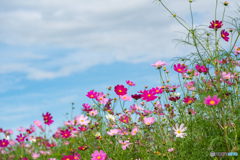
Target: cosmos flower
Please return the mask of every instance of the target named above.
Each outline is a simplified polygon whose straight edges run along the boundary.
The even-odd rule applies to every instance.
[[[148,117],[150,118],[144,117],[144,119],[143,120],[146,125],[150,125],[154,123],[155,121],[154,117]]]
[[[122,144],[122,149],[125,150],[127,146],[129,149],[129,145],[134,143],[129,143],[129,140],[124,141],[124,143],[122,140],[118,140],[120,141],[118,142]]]
[[[82,114],[79,116],[79,115],[75,118],[77,121],[77,126],[78,124],[87,126],[88,124],[89,122],[90,124],[90,120],[86,120],[88,119],[88,116],[83,117],[85,116]]]
[[[97,92],[95,92],[92,90],[88,92],[86,96],[90,98],[91,99],[96,99],[97,97]]]
[[[204,103],[211,106],[216,105],[220,102],[221,99],[216,96],[218,95],[214,95],[212,99],[211,98],[210,94],[207,98],[206,96]]]
[[[93,154],[90,156],[92,156],[91,160],[105,160],[107,156],[107,154],[103,151],[101,149],[99,153],[98,150],[95,150]]]
[[[178,124],[175,124],[176,128],[172,127],[172,128],[175,132],[174,133],[176,136],[177,137],[185,138],[183,137],[187,135],[188,134],[182,132],[186,131],[187,127],[184,127],[183,129],[184,124],[181,124],[179,129],[178,127]]]
[[[221,32],[221,36],[224,40],[228,42],[229,40],[229,36],[228,38],[229,34],[227,31],[223,30]]]
[[[159,61],[155,61],[155,64],[150,64],[153,66],[158,68],[159,69],[163,66],[168,64],[166,62],[162,62],[160,59]]]
[[[128,80],[125,82],[130,86],[134,86],[136,85],[132,82]]]
[[[128,94],[127,93],[127,88],[126,88],[122,85],[118,85],[114,87],[114,89],[115,93],[119,96]]]
[[[217,21],[211,20],[213,21],[209,23],[212,24],[208,27],[214,29],[218,29],[222,27],[223,23],[222,25],[222,21],[215,20]]]
[[[187,68],[183,63],[182,66],[179,62],[176,66],[176,64],[174,64],[174,70],[179,73],[183,73],[187,72]]]

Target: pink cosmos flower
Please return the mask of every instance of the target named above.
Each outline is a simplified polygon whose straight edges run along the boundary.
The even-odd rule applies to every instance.
[[[182,66],[179,62],[176,67],[175,63],[174,66],[174,70],[179,73],[183,73],[187,72],[187,68],[183,63]]]
[[[2,140],[0,140],[0,147],[4,148],[8,146],[9,142],[8,140],[4,139]]]
[[[127,80],[126,83],[130,86],[135,86],[135,84],[129,80]]]
[[[168,64],[165,62],[161,62],[161,60],[157,61],[155,61],[155,64],[150,64],[153,66],[158,68],[159,69],[163,66]]]
[[[96,149],[93,154],[90,156],[92,156],[91,160],[105,160],[107,156],[107,154],[103,151],[101,149],[99,153]]]
[[[224,40],[228,42],[229,40],[229,36],[228,38],[229,34],[227,31],[223,30],[221,32],[221,36]]]
[[[240,54],[240,47],[237,47],[235,44],[234,47],[235,51],[233,52],[235,52],[235,56],[238,56],[236,55]]]
[[[222,25],[222,21],[217,21],[219,20],[214,21],[213,19],[213,21],[209,23],[212,24],[208,27],[214,29],[218,29],[222,27],[223,23]]]
[[[214,95],[212,100],[210,94],[207,98],[206,96],[204,103],[211,106],[216,105],[220,102],[221,99],[216,96],[218,95]]]
[[[129,97],[126,93],[126,95],[121,95],[120,98],[124,101],[131,101],[132,99],[130,95]]]
[[[118,85],[114,87],[114,89],[115,93],[119,96],[128,94],[127,93],[127,88],[126,88],[122,85]]]
[[[129,145],[134,143],[129,143],[129,140],[124,141],[124,143],[122,140],[118,140],[120,141],[118,142],[122,144],[122,149],[125,150],[127,146],[129,149]]]
[[[80,160],[81,159],[80,154],[76,153],[73,155],[73,159],[76,160]]]
[[[90,98],[91,99],[95,98],[96,100],[97,96],[97,92],[95,92],[92,90],[88,92],[86,96]]]
[[[103,92],[99,92],[101,93],[98,93],[96,100],[101,104],[106,104],[108,100],[106,97],[107,97]]]
[[[87,126],[88,124],[89,122],[90,124],[90,120],[86,120],[88,119],[88,116],[84,117],[84,116],[82,113],[79,117],[79,115],[75,118],[77,121],[77,126],[78,124]]]
[[[174,148],[170,148],[169,150],[168,148],[168,152],[170,152],[174,151]]]
[[[120,131],[118,129],[112,129],[106,133],[111,136],[117,135],[116,134]]]
[[[143,120],[146,125],[150,125],[154,123],[155,121],[154,117],[148,117],[150,118],[144,117],[144,119]]]
[[[38,159],[36,158],[40,157],[40,154],[36,152],[32,154],[32,158],[34,159]]]
[[[98,113],[98,111],[94,109],[88,113],[90,114],[88,115],[92,116],[96,116]]]
[[[19,132],[25,132],[25,129],[22,127],[21,127],[17,129]]]
[[[15,146],[14,145],[16,142],[14,140],[10,140],[9,143],[11,146]]]
[[[188,81],[185,85],[186,88],[191,91],[195,89],[194,85],[195,87],[195,82],[193,81],[189,82]]]
[[[35,132],[36,130],[34,125],[30,125],[30,128],[32,132]]]
[[[139,128],[138,127],[134,127],[134,129],[132,129],[131,134],[132,135],[136,135],[136,134],[139,130]]]
[[[154,105],[156,108],[155,113],[159,115],[159,116],[164,115],[165,115],[163,112],[162,105],[157,101],[155,105]]]
[[[184,127],[183,129],[184,124],[181,124],[179,129],[178,127],[178,124],[175,124],[176,128],[172,127],[172,128],[175,132],[174,133],[176,136],[177,137],[185,138],[183,137],[187,135],[188,134],[182,132],[186,131],[187,127]]]
[[[120,128],[122,129],[118,129],[118,134],[123,135],[128,135],[129,134],[128,129],[124,129],[124,127]]]
[[[199,76],[200,74],[198,71],[194,71],[194,76]]]
[[[47,160],[56,160],[56,158],[50,158]]]
[[[40,125],[41,127],[42,123],[40,120],[36,120],[35,119],[34,124],[39,127]]]
[[[222,72],[221,77],[224,79],[229,79],[227,80],[232,79],[234,78],[234,75],[232,73],[228,72],[228,75],[226,72]]]

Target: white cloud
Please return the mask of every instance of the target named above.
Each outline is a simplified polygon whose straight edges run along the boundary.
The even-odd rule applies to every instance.
[[[12,45],[34,46],[62,48],[75,49],[75,51],[67,52],[63,54],[54,53],[54,54],[28,52],[14,52],[5,56],[5,61],[0,66],[0,73],[4,74],[13,72],[24,73],[28,79],[33,79],[37,80],[46,79],[52,79],[69,75],[76,72],[83,71],[99,64],[108,64],[116,62],[122,62],[135,63],[144,62],[155,59],[167,58],[188,54],[181,49],[176,49],[172,39],[179,38],[179,34],[173,31],[185,31],[157,1],[141,0],[103,0],[99,1],[91,0],[86,1],[84,0],[53,0],[50,2],[46,0],[37,1],[17,0],[10,1],[5,1],[1,2],[0,11],[0,20],[2,25],[0,27],[0,41]],[[215,1],[202,0],[193,3],[194,16],[198,19],[196,21],[208,25],[210,20],[214,19],[214,6]],[[166,1],[166,5],[178,15],[181,16],[189,22],[190,16],[188,1]],[[219,15],[222,15],[223,6],[219,5],[218,10]],[[233,12],[234,7],[227,9],[228,15]],[[232,1],[230,5],[234,6]]]

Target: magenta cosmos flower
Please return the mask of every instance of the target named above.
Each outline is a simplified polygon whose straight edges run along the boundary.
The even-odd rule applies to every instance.
[[[8,140],[4,139],[2,140],[0,140],[0,147],[4,148],[8,146],[9,143]]]
[[[65,131],[63,130],[61,130],[62,139],[63,138],[67,138],[71,136],[71,130],[66,129]]]
[[[188,97],[184,98],[183,102],[188,105],[192,104],[193,103],[197,100],[197,98],[186,96]]]
[[[62,160],[74,160],[74,157],[71,155],[67,155],[63,157]]]
[[[228,42],[229,40],[229,36],[228,38],[229,34],[227,31],[223,30],[221,32],[221,36],[224,40]]]
[[[200,66],[199,64],[195,64],[197,65],[195,66],[198,72],[203,73],[201,72],[206,73],[207,73],[209,69],[210,68],[208,68],[204,66]]]
[[[126,83],[130,86],[135,86],[135,84],[129,80],[127,80]]]
[[[127,93],[127,88],[126,88],[122,85],[118,85],[114,87],[114,89],[115,93],[119,96],[128,94]]]
[[[93,110],[91,107],[91,105],[83,103],[85,104],[81,105],[85,108],[81,111],[85,111],[88,112]]]
[[[144,119],[143,120],[146,125],[150,125],[154,123],[155,121],[154,117],[148,117],[150,118],[144,117]]]
[[[20,134],[19,136],[18,134],[16,139],[19,143],[24,141],[26,137],[25,135],[24,138],[20,132]]]
[[[52,124],[54,121],[51,119],[54,118],[50,115],[52,114],[47,112],[45,115],[43,113],[42,115],[44,119],[44,123],[48,125]]]
[[[214,95],[212,100],[210,94],[207,98],[206,96],[204,103],[211,106],[217,105],[220,101],[221,99],[216,96],[218,95]]]
[[[90,120],[86,120],[88,119],[88,116],[83,117],[85,116],[82,114],[79,116],[79,115],[75,118],[77,121],[77,126],[78,124],[87,126],[88,124],[89,122],[90,124]]]
[[[217,21],[219,20],[214,21],[213,19],[213,21],[209,23],[212,24],[208,27],[214,29],[218,29],[222,27],[223,23],[222,25],[222,21]]]
[[[93,154],[90,156],[92,156],[91,160],[105,160],[107,156],[107,154],[103,151],[101,149],[99,153],[96,149]]]
[[[122,140],[118,140],[120,141],[118,142],[122,144],[122,149],[125,150],[127,146],[129,149],[129,145],[134,143],[129,143],[129,140],[124,141],[124,143]]]
[[[95,92],[92,90],[88,92],[86,96],[90,98],[90,99],[97,98],[97,92]]]
[[[165,62],[161,62],[161,60],[157,61],[155,61],[155,64],[150,64],[153,66],[158,68],[159,69],[163,66],[168,64]]]
[[[156,99],[158,97],[154,95],[157,93],[153,90],[148,90],[150,91],[144,90],[143,94],[142,95],[142,100],[146,100],[146,102],[152,101]]]
[[[122,115],[119,120],[124,123],[129,123],[129,119],[128,116],[124,115]]]
[[[183,63],[182,66],[179,62],[176,66],[174,63],[174,70],[179,73],[183,73],[187,72],[187,68]]]
[[[191,91],[195,89],[194,85],[195,87],[195,82],[193,81],[189,82],[188,81],[185,85],[185,87],[188,88],[186,89]]]
[[[238,56],[236,55],[240,54],[240,47],[237,47],[235,44],[234,47],[235,51],[233,52],[235,52],[235,56]]]

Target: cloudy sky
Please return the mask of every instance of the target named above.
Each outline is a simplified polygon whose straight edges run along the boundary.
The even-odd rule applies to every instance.
[[[107,87],[122,84],[126,86],[126,80],[131,80],[137,85],[129,89],[129,94],[136,93],[136,91],[143,90],[145,85],[152,87],[159,86],[159,74],[151,64],[158,60],[167,61],[169,70],[172,63],[171,58],[182,56],[189,54],[189,50],[183,46],[178,46],[171,40],[184,37],[177,32],[185,31],[156,0],[61,0],[13,0],[9,1],[0,0],[0,105],[0,128],[7,129],[13,129],[15,133],[20,126],[28,127],[37,119],[42,120],[41,114],[48,112],[52,113],[54,120],[53,130],[67,119],[64,114],[71,112],[71,102],[75,103],[74,115],[79,115],[83,103],[93,104],[85,95],[92,89],[106,93]],[[215,0],[194,0],[193,8],[196,25],[208,25],[214,18]],[[188,0],[179,0],[171,1],[165,0],[165,4],[177,15],[190,22],[189,5]],[[226,14],[235,17],[236,1],[230,0]],[[223,10],[223,1],[219,1],[218,16],[220,20]],[[112,98],[117,96],[111,91]],[[176,76],[172,75],[173,82]]]

